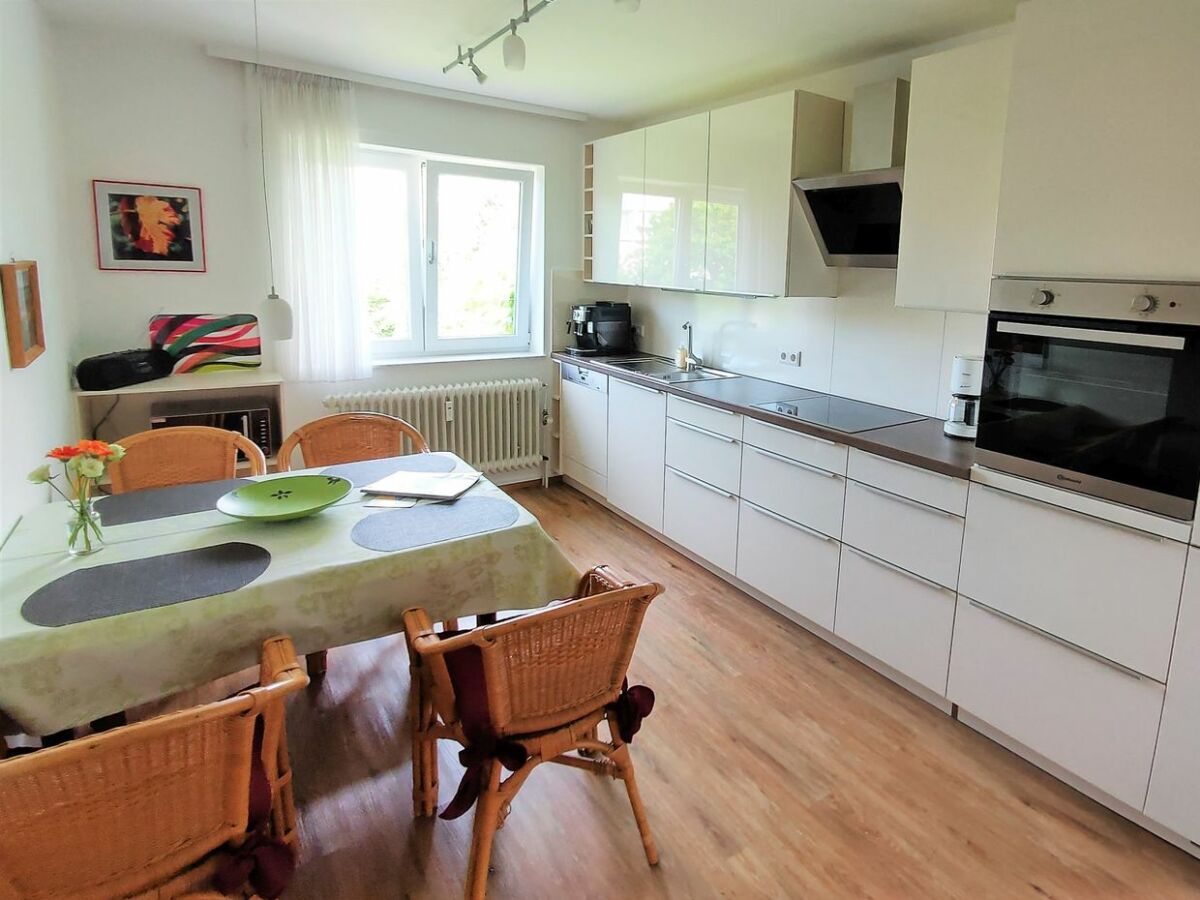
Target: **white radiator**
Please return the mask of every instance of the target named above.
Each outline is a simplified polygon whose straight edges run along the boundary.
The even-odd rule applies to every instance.
[[[433,450],[451,451],[485,473],[501,473],[543,465],[542,435],[544,412],[544,384],[537,378],[503,380],[427,386],[336,394],[325,397],[322,405],[335,412],[374,411],[402,418],[417,428]]]

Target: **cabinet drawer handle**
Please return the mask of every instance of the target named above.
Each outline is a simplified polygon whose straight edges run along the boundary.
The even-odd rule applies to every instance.
[[[751,446],[750,449],[763,456],[819,475],[837,480],[840,480],[840,476],[835,473],[759,448]]]
[[[955,596],[955,591],[945,586],[875,557],[847,544],[842,544],[845,548],[861,558],[877,566],[941,592]]]
[[[706,436],[726,443],[732,444],[737,443],[735,439],[709,431],[700,427],[672,419],[672,423],[677,426]]]
[[[653,388],[622,379],[619,379],[619,383],[641,391],[661,396],[663,392]]]
[[[928,506],[918,501],[889,492],[861,482],[854,482],[860,487],[885,499],[909,506],[922,511],[944,517],[953,520],[961,520],[954,514],[938,508]]]
[[[822,444],[832,446],[838,446],[836,442],[807,433],[787,428],[770,423],[760,421],[759,424],[787,434],[797,436]]]
[[[1144,531],[1135,527],[1116,522],[1086,513],[1038,500],[1018,494],[985,485],[984,486],[1042,510],[1048,509],[1053,512],[1059,512],[1067,516],[1091,521],[1128,534],[1161,544],[1166,542],[1166,538],[1160,535]]]
[[[687,474],[672,468],[667,467],[673,474],[721,496],[731,500],[736,499],[734,494],[724,491],[705,482],[700,479]]]
[[[836,543],[835,539],[831,537],[757,505],[749,501],[744,501],[746,505],[763,515],[820,540],[826,542]]]
[[[703,409],[715,411],[727,415],[734,416],[739,414],[732,411],[691,400],[677,396],[676,399],[680,402],[703,408]]]
[[[1143,675],[1136,671],[1067,640],[1028,623],[1016,617],[969,598],[969,604],[978,609],[1062,646],[1129,677],[1139,680],[1143,679]]]

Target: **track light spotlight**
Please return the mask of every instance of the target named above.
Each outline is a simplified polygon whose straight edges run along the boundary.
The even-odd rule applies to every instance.
[[[510,20],[510,34],[505,37],[502,46],[502,55],[505,68],[511,71],[521,71],[525,69],[526,55],[526,48],[524,40],[517,33],[517,20]]]
[[[466,65],[474,74],[478,83],[481,85],[485,83],[487,79],[487,75],[478,67],[474,60],[473,51],[468,51]]]

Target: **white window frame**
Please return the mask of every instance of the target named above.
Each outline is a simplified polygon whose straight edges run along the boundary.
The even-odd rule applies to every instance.
[[[424,311],[423,212],[425,202],[422,187],[421,159],[413,154],[364,147],[360,149],[358,164],[394,169],[404,173],[409,201],[408,215],[409,291],[410,304],[409,313],[411,338],[407,339],[383,338],[371,337],[372,357],[375,361],[422,355],[425,326]]]
[[[377,364],[397,361],[459,356],[525,354],[533,351],[533,302],[538,280],[535,270],[537,182],[534,167],[434,155],[381,146],[361,144],[357,164],[397,169],[407,175],[409,230],[411,339],[371,339],[372,359]],[[437,179],[440,174],[457,174],[519,182],[521,189],[517,278],[514,314],[514,335],[493,337],[439,338],[437,332],[437,248],[432,236],[437,234]]]
[[[426,267],[425,288],[425,354],[459,355],[480,352],[499,351],[512,353],[530,350],[531,344],[532,263],[534,173],[530,170],[472,164],[431,159],[425,162]],[[514,333],[509,336],[450,338],[439,337],[437,332],[438,316],[437,249],[434,237],[438,232],[438,178],[443,175],[456,175],[518,182],[521,192],[520,203],[517,272],[514,311]]]

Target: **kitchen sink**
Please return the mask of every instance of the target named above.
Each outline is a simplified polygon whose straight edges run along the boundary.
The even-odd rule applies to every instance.
[[[642,358],[629,359],[607,363],[612,367],[622,369],[669,383],[681,383],[733,377],[737,376],[733,373],[727,373],[702,367],[689,371],[681,370],[668,360],[655,357],[646,357]]]

